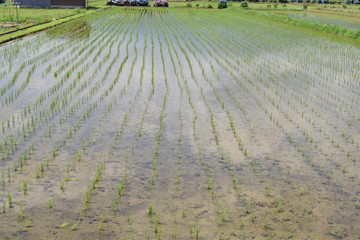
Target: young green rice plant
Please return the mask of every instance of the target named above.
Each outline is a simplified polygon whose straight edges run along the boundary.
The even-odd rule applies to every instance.
[[[303,186],[301,189],[300,187],[299,193],[302,197],[305,193],[305,189]]]
[[[8,204],[9,208],[13,208],[13,197],[8,191],[7,196],[8,200]]]
[[[207,189],[210,190],[212,189],[212,185],[213,179],[212,177],[208,177],[207,182]]]
[[[41,163],[40,166],[40,170],[41,174],[44,174],[45,168],[45,167],[44,163]]]
[[[6,201],[4,201],[2,207],[2,213],[5,214],[6,212]]]
[[[359,200],[357,200],[355,205],[356,207],[356,209],[360,209],[360,198],[357,199]]]
[[[40,179],[40,169],[36,169],[35,177],[36,179]]]
[[[74,231],[78,230],[78,226],[80,222],[81,221],[78,221],[72,225],[71,230]]]
[[[252,206],[250,202],[247,202],[246,207],[246,213],[249,214],[250,214],[252,207]]]
[[[47,169],[49,169],[50,163],[50,158],[48,157],[44,160],[46,161],[46,165]]]
[[[279,212],[279,213],[284,211],[284,207],[282,202],[280,199],[277,204],[277,212]]]
[[[14,162],[13,166],[14,164],[13,168],[14,172],[17,172],[18,167],[18,163],[16,162]]]
[[[65,185],[65,181],[61,181],[60,186],[61,191],[63,191],[64,193]]]
[[[256,169],[256,160],[253,158],[251,162],[251,166],[254,172]]]
[[[334,227],[330,229],[330,235],[331,235],[337,238],[338,239],[342,239],[346,236],[347,232],[344,228],[337,226],[339,227]]]
[[[82,140],[82,148],[85,153],[86,148],[86,144],[85,140]]]
[[[222,223],[226,223],[224,222],[228,221],[229,214],[229,210],[226,208],[224,208],[220,214],[220,219]]]
[[[158,216],[157,214],[155,220],[154,231],[155,233],[159,233],[160,218],[159,214]]]
[[[22,185],[23,187],[23,191],[24,195],[27,195],[28,191],[28,181],[23,181]]]
[[[345,169],[348,167],[344,166],[342,168],[342,173],[345,174],[347,170]]]
[[[124,190],[125,184],[125,178],[123,178],[121,182],[119,184],[117,188],[117,194],[119,198],[122,196]]]
[[[195,239],[198,240],[200,237],[200,232],[201,230],[199,226],[197,225],[195,229]]]
[[[266,194],[268,197],[269,197],[273,196],[272,187],[271,188],[270,184],[268,184],[265,186]]]
[[[2,174],[2,186],[5,187],[5,175],[3,171]]]
[[[114,200],[112,205],[114,213],[115,215],[116,213],[116,212],[119,208],[119,202],[118,198],[114,198],[116,199]]]
[[[316,160],[315,162],[314,158],[311,162],[311,167],[314,168],[315,168],[316,164]]]
[[[19,218],[21,221],[24,220],[24,213],[23,215],[24,211],[24,208],[23,203],[20,203],[19,216]]]
[[[32,221],[30,217],[28,218],[27,218],[26,222],[25,227],[29,228],[32,227]]]
[[[264,230],[268,230],[272,227],[271,226],[269,222],[269,218],[270,217],[266,216],[263,223]]]
[[[332,175],[330,171],[328,171],[326,176],[327,176],[328,179],[331,179]]]
[[[103,231],[104,229],[104,218],[101,218],[101,219],[98,225],[98,229],[99,231]]]
[[[89,209],[90,201],[88,198],[86,198],[83,203],[84,211],[85,215],[88,209]],[[85,195],[88,196],[88,194]]]
[[[11,175],[11,171],[9,166],[7,170],[8,182],[10,182]]]
[[[154,205],[150,204],[148,206],[148,216],[152,217],[150,216],[152,216],[154,212],[153,210],[153,206]]]
[[[48,210],[52,210],[54,207],[54,202],[52,199],[48,200],[47,206],[48,204]]]
[[[57,227],[64,229],[72,223],[70,221],[66,221],[64,222],[60,225]]]

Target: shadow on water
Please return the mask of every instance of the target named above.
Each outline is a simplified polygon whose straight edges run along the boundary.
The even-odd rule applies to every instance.
[[[89,38],[91,30],[91,27],[89,23],[83,19],[79,19],[81,20],[77,20],[66,23],[56,27],[46,32],[46,35],[51,37],[52,38],[64,39],[75,38]]]

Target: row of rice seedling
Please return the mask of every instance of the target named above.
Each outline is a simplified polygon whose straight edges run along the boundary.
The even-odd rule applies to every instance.
[[[41,169],[43,169],[42,167]]]
[[[227,211],[226,209],[228,208],[224,208],[220,207],[219,212],[219,216],[221,220],[221,222],[225,221],[227,218]],[[207,189],[216,189],[216,187],[213,187],[213,177],[211,177],[211,173],[208,172],[209,176],[207,179]],[[219,201],[215,201],[218,203],[216,205],[218,209],[221,205],[222,205]],[[214,196],[218,194],[214,194],[214,190],[212,190],[212,195],[214,200]],[[201,164],[204,165],[208,163],[204,163],[201,159]],[[234,176],[233,181],[234,182],[236,182],[236,177]],[[190,106],[193,105],[190,101]],[[199,152],[201,152],[200,148],[199,151]],[[202,154],[200,153],[200,157]],[[197,135],[195,134],[194,134],[195,136]],[[202,157],[199,158],[202,159]],[[209,170],[209,168],[206,169]],[[237,183],[233,184],[235,185]],[[195,228],[198,229],[200,228]],[[191,99],[190,97],[189,99]],[[209,167],[208,165],[207,167]],[[216,200],[216,197],[215,198]]]

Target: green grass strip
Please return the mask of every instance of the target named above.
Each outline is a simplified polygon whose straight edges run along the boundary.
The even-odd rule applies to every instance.
[[[0,36],[0,44],[1,44],[20,38],[39,32],[59,25],[79,18],[84,17],[90,14],[108,9],[103,8],[103,9],[96,10],[92,11],[88,11],[85,13],[83,13],[76,15],[71,16],[57,20],[42,24],[39,25],[14,32]]]
[[[260,17],[279,22],[281,22],[293,25],[312,29],[323,32],[330,33],[355,39],[360,39],[360,30],[348,28],[344,26],[335,25],[309,20],[291,18],[291,17],[261,12],[249,11],[243,11],[250,15]]]

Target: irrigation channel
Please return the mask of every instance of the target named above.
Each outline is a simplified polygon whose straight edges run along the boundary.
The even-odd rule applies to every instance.
[[[1,239],[315,239],[359,239],[360,235],[360,150],[360,69],[359,48],[324,37],[264,21],[235,10],[125,9],[114,8],[51,30],[0,46],[0,175],[0,233]]]

